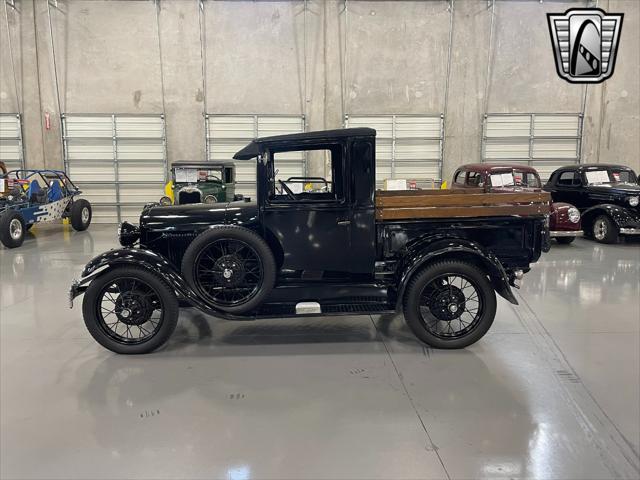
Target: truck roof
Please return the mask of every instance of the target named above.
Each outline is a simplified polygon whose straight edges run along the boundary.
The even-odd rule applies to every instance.
[[[325,140],[330,141],[338,138],[351,137],[373,136],[377,135],[375,129],[369,128],[348,128],[346,129],[326,130],[282,135],[258,138],[254,140],[234,155],[234,160],[249,160],[259,155],[262,145],[266,145],[276,143],[290,142],[295,143],[307,140]]]
[[[614,169],[618,169],[633,170],[628,166],[616,164],[596,163],[586,164],[570,165],[561,168],[564,170],[577,170],[582,171],[586,170],[602,168],[607,169],[613,168]]]
[[[223,161],[219,160],[211,161],[194,161],[182,160],[180,161],[176,161],[171,163],[171,168],[177,167],[182,168],[190,167],[197,168],[209,168],[219,166],[234,166],[234,163],[231,161]]]
[[[464,170],[476,172],[480,172],[489,173],[502,170],[509,169],[517,170],[525,172],[537,173],[536,169],[530,166],[521,164],[512,163],[476,163],[474,164],[465,164],[458,168],[458,170]]]

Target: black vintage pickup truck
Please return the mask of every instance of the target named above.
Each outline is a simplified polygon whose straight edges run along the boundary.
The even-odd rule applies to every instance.
[[[217,317],[248,320],[278,317],[403,312],[408,325],[422,341],[437,348],[462,348],[479,340],[489,330],[496,312],[496,293],[517,305],[511,287],[548,248],[548,192],[492,194],[478,191],[433,190],[389,192],[375,191],[375,129],[359,128],[259,138],[234,155],[236,160],[257,160],[257,199],[207,205],[145,206],[138,227],[124,222],[118,232],[123,248],[111,250],[91,260],[70,290],[71,301],[84,292],[83,315],[88,330],[101,345],[117,353],[147,353],[164,344],[175,329],[180,307],[194,307]],[[287,166],[301,154],[327,176],[286,177]]]

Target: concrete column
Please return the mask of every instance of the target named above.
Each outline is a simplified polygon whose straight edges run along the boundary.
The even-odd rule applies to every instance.
[[[162,70],[164,89],[164,101],[168,156],[169,162],[184,160],[205,161],[204,92],[203,91],[198,2],[199,1],[160,1],[159,27]]]
[[[42,128],[42,138],[44,153],[42,168],[63,169],[62,135],[60,112],[54,67],[52,35],[49,20],[49,10],[48,1],[33,0],[35,26],[36,56],[39,86],[40,106],[40,115],[39,122]]]
[[[613,76],[601,84],[588,86],[585,114],[583,153],[583,163],[615,163],[628,165],[637,172],[640,170],[640,108],[640,83],[638,53],[638,42],[640,38],[640,3],[621,0],[612,0],[600,5],[608,12],[615,13],[624,12],[624,17],[616,64]]]
[[[22,54],[19,65],[22,81],[22,90],[23,140],[25,152],[25,162],[28,168],[41,168],[45,166],[44,135],[44,129],[42,124],[40,82],[36,36],[36,24],[34,12],[35,0],[20,2],[20,42]]]
[[[452,41],[452,55],[449,81],[448,108],[445,124],[445,147],[442,179],[449,183],[456,168],[462,164],[480,162],[480,154],[483,114],[490,32],[491,12],[486,2],[457,1],[454,5],[454,27]]]

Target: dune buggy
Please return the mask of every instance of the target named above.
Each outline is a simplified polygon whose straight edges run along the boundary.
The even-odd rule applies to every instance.
[[[22,245],[26,232],[36,223],[68,218],[73,228],[78,231],[86,230],[91,222],[92,214],[91,206],[88,200],[76,198],[82,193],[63,171],[22,169],[8,171],[4,165],[0,165],[0,240],[6,248],[15,248]]]

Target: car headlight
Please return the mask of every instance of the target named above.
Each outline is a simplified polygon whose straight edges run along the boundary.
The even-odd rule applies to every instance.
[[[172,205],[172,201],[171,201],[170,197],[166,196],[162,196],[160,200],[160,204],[164,206],[168,206]]]
[[[635,207],[640,203],[640,200],[638,196],[633,196],[628,199],[630,206]]]
[[[212,204],[217,202],[217,198],[213,195],[206,195],[204,198],[203,203],[208,204]]]
[[[140,237],[140,232],[139,228],[125,221],[121,223],[118,227],[118,238],[121,245],[127,247],[133,246],[137,242]]]
[[[578,223],[580,219],[580,214],[578,209],[574,207],[570,207],[568,211],[568,218],[570,222],[574,223]]]

